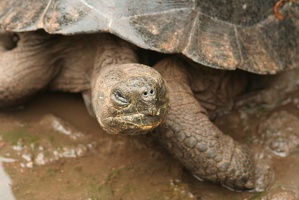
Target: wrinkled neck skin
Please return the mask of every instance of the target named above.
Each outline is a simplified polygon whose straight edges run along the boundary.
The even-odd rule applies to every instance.
[[[54,44],[59,40],[59,36],[52,36],[40,31],[32,32],[18,33],[18,41],[12,41],[17,38],[11,33],[5,33],[0,35],[1,39],[0,46],[0,75],[1,73],[0,81],[1,85],[0,90],[0,107],[14,106],[24,101],[37,92],[46,87],[51,80],[58,74],[62,66],[62,64],[57,57],[57,53],[61,50],[60,46]]]
[[[100,34],[97,38],[98,47],[96,51],[94,65],[91,80],[91,84],[93,87],[97,78],[97,77],[100,73],[114,65],[118,65],[130,63],[138,63],[139,61],[135,51],[136,47],[130,44],[129,43],[109,34],[102,33],[104,34]]]
[[[159,73],[155,70],[145,65],[137,64],[138,60],[133,48],[127,43],[109,35],[105,35],[100,38],[99,47],[97,51],[91,84],[92,86],[92,102],[97,119],[100,124],[105,131],[111,134],[116,134],[133,135],[144,134],[154,129],[161,123],[169,109],[168,99],[164,81]]]

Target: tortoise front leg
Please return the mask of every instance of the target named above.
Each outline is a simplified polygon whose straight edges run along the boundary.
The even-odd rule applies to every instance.
[[[160,125],[156,131],[161,141],[170,152],[188,169],[196,176],[203,179],[221,183],[224,186],[236,189],[253,189],[255,186],[255,165],[250,150],[244,145],[239,144],[230,137],[222,133],[209,119],[206,112],[195,98],[188,84],[188,80],[186,72],[181,63],[177,59],[173,58],[164,60],[158,63],[154,68],[161,73],[166,82],[168,89],[171,109],[165,121]]]
[[[14,36],[10,33],[4,33],[0,35],[0,107],[14,106],[20,103],[46,86],[56,75],[60,68],[56,53],[59,49],[53,45],[56,41],[49,36],[42,32],[27,32],[25,33],[18,33],[19,40],[15,47],[11,46],[8,40],[12,40]]]

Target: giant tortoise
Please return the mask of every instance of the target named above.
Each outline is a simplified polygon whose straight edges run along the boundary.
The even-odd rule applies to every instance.
[[[229,101],[246,87],[246,76],[243,72],[229,73],[225,71],[203,68],[191,61],[183,61],[173,57],[158,62],[153,68],[140,64],[136,53],[137,47],[107,33],[89,34],[85,33],[109,32],[140,47],[166,53],[181,53],[198,63],[211,67],[232,70],[239,69],[262,74],[270,74],[297,67],[299,63],[299,11],[298,6],[284,5],[279,12],[285,16],[283,20],[278,19],[273,10],[276,0],[253,1],[245,0],[240,1],[224,0],[209,1],[193,0],[160,0],[144,1],[122,0],[116,1],[106,0],[62,0],[58,1],[32,0],[27,1],[3,0],[0,3],[1,52],[0,57],[0,107],[12,106],[18,104],[44,88],[74,92],[82,92],[90,113],[95,114],[100,124],[109,133],[130,135],[146,133],[153,130],[153,134],[158,136],[167,149],[177,158],[197,177],[220,183],[225,186],[236,189],[254,189],[257,167],[248,148],[222,133],[209,119],[208,110],[215,105]],[[241,82],[235,79],[244,75]],[[62,36],[75,34],[79,36]],[[228,82],[232,87],[226,87]]]

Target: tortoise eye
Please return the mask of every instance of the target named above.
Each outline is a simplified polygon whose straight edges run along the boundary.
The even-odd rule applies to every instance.
[[[126,98],[125,97],[119,90],[117,90],[113,92],[113,94],[116,100],[118,100],[120,103],[125,104],[129,103],[129,100]]]

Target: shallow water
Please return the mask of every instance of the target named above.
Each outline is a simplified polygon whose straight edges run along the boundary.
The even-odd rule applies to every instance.
[[[11,190],[15,199],[63,199],[88,199],[92,200],[101,199],[197,199],[207,200],[222,199],[260,199],[264,200],[273,199],[298,199],[299,181],[298,177],[299,167],[298,147],[299,141],[299,114],[299,92],[296,92],[274,109],[259,108],[254,110],[249,109],[237,110],[217,118],[216,123],[225,133],[229,133],[237,140],[247,144],[259,152],[260,159],[265,160],[273,167],[275,177],[268,189],[264,192],[241,192],[231,191],[216,184],[196,180],[152,138],[148,135],[129,137],[107,135],[99,126],[95,119],[89,116],[80,95],[76,95],[57,93],[47,93],[34,98],[30,103],[19,109],[0,113],[0,155],[2,163],[0,167],[0,196],[8,195],[6,199],[13,199]],[[3,162],[3,159],[15,159],[15,162]],[[273,126],[279,123],[283,124],[282,128]],[[273,139],[269,132],[275,132]]]
[[[4,169],[3,164],[5,162],[12,162],[15,160],[0,157],[0,191],[1,197],[2,199],[11,200],[15,199],[13,194],[11,186],[12,182],[9,176]]]

